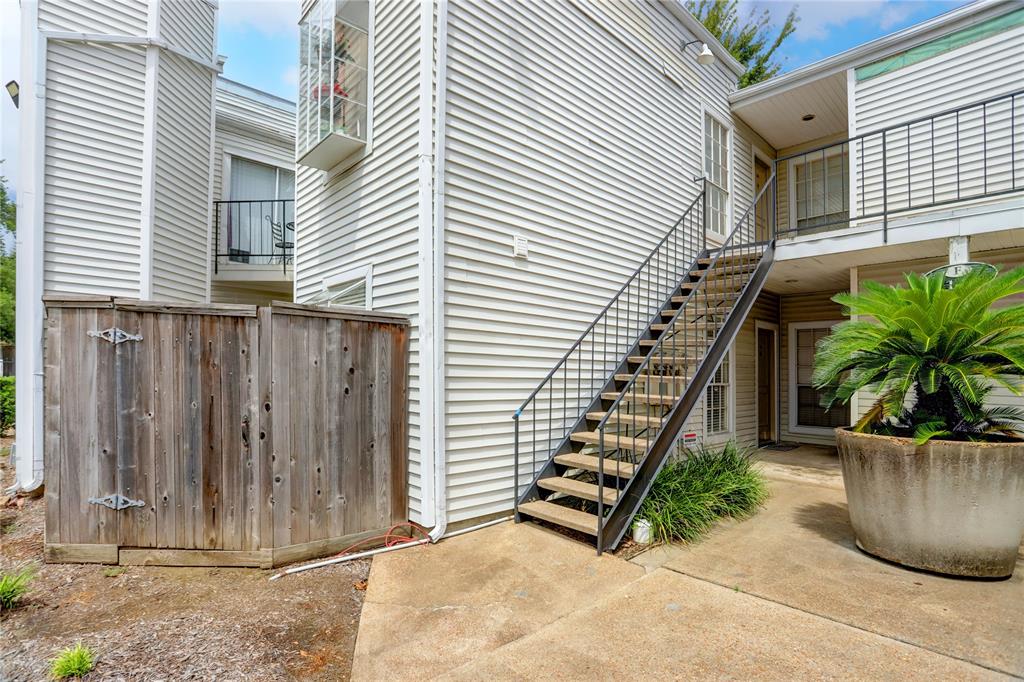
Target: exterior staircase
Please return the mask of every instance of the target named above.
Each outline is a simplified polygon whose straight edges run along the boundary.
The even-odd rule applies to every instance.
[[[707,185],[599,315],[515,413],[515,451],[516,521],[540,520],[591,536],[599,552],[617,547],[663,464],[676,448],[684,426],[733,341],[765,283],[774,255],[774,175],[720,245],[709,244],[707,230]]]

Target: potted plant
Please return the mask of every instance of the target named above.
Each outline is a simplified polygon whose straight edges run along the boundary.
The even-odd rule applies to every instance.
[[[866,282],[860,294],[841,294],[833,298],[859,319],[840,324],[817,346],[812,383],[825,392],[824,406],[849,402],[859,391],[868,390],[878,398],[851,429],[837,429],[837,441],[852,524],[859,547],[868,553],[911,567],[960,576],[1007,577],[1012,574],[1024,531],[1024,441],[1019,430],[1024,424],[1024,410],[988,400],[997,385],[1020,397],[1024,372],[1024,304],[1009,299],[1024,293],[1024,267],[1000,274],[992,270],[973,270],[951,284],[941,275],[907,274],[905,287]]]

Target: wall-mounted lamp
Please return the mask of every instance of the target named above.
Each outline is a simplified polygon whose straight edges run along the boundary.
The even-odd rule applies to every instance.
[[[696,40],[685,43],[683,47],[684,52],[688,46],[698,44],[702,45],[696,58],[697,62],[702,65],[711,65],[715,60],[715,56],[712,52],[707,44],[699,40]]]
[[[7,83],[5,87],[11,98],[16,108],[18,108],[19,102],[19,93],[20,89],[18,83],[14,80],[12,80]]]

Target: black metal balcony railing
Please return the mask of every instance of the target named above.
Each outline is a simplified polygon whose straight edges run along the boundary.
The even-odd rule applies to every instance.
[[[290,199],[266,200],[214,201],[214,261],[215,273],[224,264],[271,265],[280,265],[285,273],[292,262],[294,245],[294,200]]]
[[[845,140],[777,159],[775,166],[781,192],[777,204],[780,215],[778,234],[780,238],[834,231],[873,220],[881,220],[883,235],[887,241],[889,217],[911,211],[1024,191],[1024,96],[1024,90],[859,135]]]

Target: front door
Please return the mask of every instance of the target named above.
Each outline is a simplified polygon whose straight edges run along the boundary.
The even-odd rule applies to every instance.
[[[776,374],[775,331],[767,328],[757,328],[757,400],[758,434],[759,446],[776,441],[775,430],[776,419],[775,406],[775,399],[776,391],[775,380]]]
[[[771,198],[767,191],[758,201],[755,207],[755,225],[757,241],[767,241],[770,237],[770,222]],[[755,155],[754,160],[755,197],[768,182],[770,175],[770,166]]]

